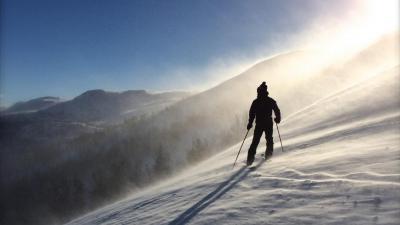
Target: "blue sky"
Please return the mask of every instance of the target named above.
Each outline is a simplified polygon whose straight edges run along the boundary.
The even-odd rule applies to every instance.
[[[210,79],[210,74],[198,72],[210,67],[214,59],[238,57],[249,58],[263,54],[267,55],[277,51],[276,43],[278,39],[293,35],[304,30],[316,19],[322,16],[340,17],[348,12],[348,1],[292,0],[237,1],[233,0],[165,1],[91,0],[64,0],[34,0],[2,0],[1,35],[1,84],[2,104],[8,105],[14,102],[47,95],[71,98],[89,89],[101,89],[119,91],[130,89],[144,89],[158,91],[178,89],[183,90]],[[184,78],[173,75],[177,68],[185,68]]]

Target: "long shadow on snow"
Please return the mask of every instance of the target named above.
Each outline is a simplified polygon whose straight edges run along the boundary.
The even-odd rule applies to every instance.
[[[179,216],[169,223],[169,225],[179,225],[188,223],[189,221],[208,206],[217,200],[234,187],[238,183],[246,178],[249,173],[259,168],[266,160],[262,160],[253,167],[249,168],[243,167],[223,182],[213,191],[207,195],[198,202],[181,214]]]

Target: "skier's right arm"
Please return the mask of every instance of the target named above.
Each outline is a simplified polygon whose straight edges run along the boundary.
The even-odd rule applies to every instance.
[[[250,108],[249,113],[249,119],[247,127],[248,130],[252,128],[252,125],[256,115],[255,105],[255,101],[254,100]]]

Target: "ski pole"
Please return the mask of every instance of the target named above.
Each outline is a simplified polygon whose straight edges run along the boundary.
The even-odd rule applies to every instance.
[[[276,123],[276,125],[279,137],[280,141],[281,147],[282,152],[284,152],[281,138],[279,130],[278,123]]]
[[[245,137],[240,147],[239,151],[237,155],[234,163],[232,169],[233,169],[235,165],[241,150],[245,140],[246,139],[250,129],[248,129],[246,133]]]

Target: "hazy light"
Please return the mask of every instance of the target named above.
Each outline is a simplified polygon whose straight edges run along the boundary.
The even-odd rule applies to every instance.
[[[379,38],[383,35],[394,32],[398,30],[399,20],[399,4],[398,0],[388,0],[384,1],[374,0],[369,0],[365,1],[361,1],[360,3],[354,11],[355,11],[353,18],[349,21],[347,27],[343,33],[342,40],[348,44],[343,46],[346,48],[363,46]]]
[[[365,7],[367,18],[366,22],[369,28],[370,32],[380,35],[397,30],[399,26],[399,0],[387,0],[383,1],[375,0],[368,0]]]

